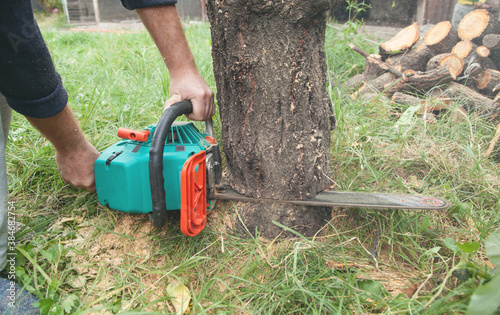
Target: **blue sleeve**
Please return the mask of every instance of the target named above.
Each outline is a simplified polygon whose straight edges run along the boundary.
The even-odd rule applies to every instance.
[[[122,3],[124,7],[130,10],[139,9],[149,7],[167,5],[173,5],[177,3],[177,0],[121,0]]]

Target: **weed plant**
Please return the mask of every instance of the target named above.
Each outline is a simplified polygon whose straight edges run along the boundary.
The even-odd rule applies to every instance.
[[[192,239],[181,235],[176,217],[161,231],[151,230],[147,216],[124,214],[99,206],[96,195],[71,188],[60,179],[54,159],[54,150],[22,116],[14,114],[7,155],[10,197],[25,228],[18,233],[16,280],[39,299],[44,314],[158,314],[172,312],[175,298],[166,294],[166,288],[176,280],[190,291],[189,314],[363,314],[367,313],[436,314],[465,312],[472,292],[494,272],[485,254],[483,240],[498,228],[500,168],[497,159],[482,157],[493,135],[496,123],[471,114],[466,120],[455,122],[451,119],[455,107],[441,114],[433,125],[416,115],[400,126],[398,113],[404,110],[382,100],[368,103],[350,99],[342,83],[364,67],[364,59],[347,48],[351,41],[369,53],[377,50],[372,37],[357,34],[359,28],[351,26],[347,31],[341,27],[327,28],[326,47],[330,83],[328,87],[338,125],[332,134],[331,153],[335,184],[338,190],[371,191],[434,195],[449,200],[453,206],[445,212],[404,211],[400,210],[332,209],[333,218],[316,238],[308,239],[300,235],[290,240],[271,240],[233,234],[225,222],[239,210],[236,203],[218,203],[204,232]],[[43,33],[70,98],[69,103],[89,140],[101,151],[118,140],[116,132],[119,127],[141,129],[157,121],[168,96],[169,77],[156,47],[146,32],[122,33],[74,32],[45,27]],[[209,25],[197,23],[184,26],[201,73],[215,91]],[[220,141],[220,120],[215,115],[216,138]],[[456,250],[462,244],[478,244],[471,250]]]

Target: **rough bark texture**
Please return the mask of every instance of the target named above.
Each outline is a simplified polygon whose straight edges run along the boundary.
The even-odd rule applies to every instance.
[[[451,82],[446,91],[447,95],[451,98],[456,102],[463,103],[468,111],[475,111],[481,114],[485,114],[491,112],[494,108],[492,100],[484,96],[472,89],[463,85],[459,84],[455,82]]]
[[[412,76],[407,76],[386,90],[387,94],[392,94],[396,92],[424,93],[434,87],[444,85],[452,81],[453,79],[448,66],[443,66],[429,71],[423,72],[416,72]]]
[[[428,48],[432,50],[434,54],[439,55],[437,54],[448,53],[459,40],[458,34],[456,30],[452,27],[450,21],[444,21],[437,24],[426,33],[424,41]]]
[[[445,66],[448,66],[451,75],[453,79],[456,79],[458,75],[462,73],[464,66],[464,64],[462,60],[454,54],[441,54],[436,56],[435,56],[429,60],[427,64],[426,71],[429,72],[433,71],[438,68]]]
[[[387,59],[386,63],[392,66],[401,65],[402,67],[401,71],[405,71],[410,69],[417,71],[425,71],[427,62],[434,54],[423,42],[419,42],[412,49],[404,53]]]
[[[499,83],[500,85],[500,71],[495,70],[491,69],[485,69],[481,74],[478,79],[477,82],[477,88],[482,91],[480,92],[485,95],[493,98],[496,94],[495,86],[496,87]]]
[[[214,71],[217,88],[217,97],[222,123],[223,147],[226,154],[231,186],[237,191],[248,196],[279,199],[303,199],[311,197],[329,186],[330,160],[329,151],[331,132],[334,126],[333,112],[326,88],[326,64],[324,46],[327,12],[330,6],[330,0],[255,0],[216,0],[207,2],[207,11],[211,25]],[[275,237],[284,231],[271,222],[274,220],[298,229],[303,234],[312,235],[324,224],[329,215],[324,209],[273,205],[256,203],[249,206],[241,206],[239,213],[248,230],[253,233],[256,227],[265,237]]]

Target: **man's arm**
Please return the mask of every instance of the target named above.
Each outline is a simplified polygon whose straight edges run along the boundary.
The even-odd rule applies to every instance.
[[[171,79],[169,88],[171,97],[166,103],[167,106],[180,99],[189,99],[193,104],[193,113],[187,116],[189,119],[202,121],[206,120],[215,114],[214,94],[208,85],[198,71],[192,54],[183,31],[181,22],[178,14],[175,5],[165,5],[139,9],[136,9],[136,11],[155,42],[165,62],[170,74]]]
[[[99,157],[99,152],[86,139],[77,121],[73,115],[68,105],[63,110],[54,116],[47,118],[35,118],[27,117],[31,124],[37,128],[42,134],[47,139],[52,143],[55,148],[55,157],[59,171],[64,181],[69,183],[77,187],[86,189],[95,193],[94,162]]]

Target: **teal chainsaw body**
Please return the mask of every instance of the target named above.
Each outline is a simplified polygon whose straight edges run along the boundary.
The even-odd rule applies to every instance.
[[[195,235],[206,225],[206,209],[209,204],[208,198],[216,183],[220,183],[220,153],[218,144],[210,134],[200,132],[192,122],[173,122],[179,113],[191,112],[191,102],[184,102],[167,109],[159,123],[148,127],[142,131],[136,131],[120,128],[117,134],[123,139],[103,151],[95,163],[95,173],[96,187],[99,203],[112,209],[130,213],[150,213],[152,224],[158,227],[164,226],[166,211],[181,210],[181,229],[184,234]],[[169,121],[160,125],[165,116]],[[157,152],[152,152],[156,144]],[[152,158],[156,154],[156,162]]]

